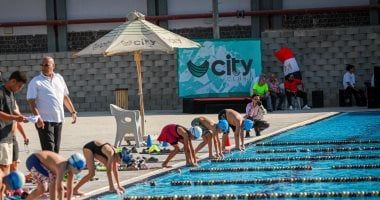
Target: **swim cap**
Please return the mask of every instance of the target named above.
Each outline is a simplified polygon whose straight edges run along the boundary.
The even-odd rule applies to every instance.
[[[245,131],[249,131],[253,128],[254,122],[253,121],[249,119],[245,119],[243,122],[243,128]]]
[[[74,154],[70,156],[68,160],[69,164],[79,171],[85,168],[86,164],[86,161],[83,155],[79,153],[74,153]]]
[[[191,127],[189,130],[190,132],[194,137],[195,139],[199,139],[201,137],[202,133],[202,129],[198,126],[193,126],[195,127]]]
[[[4,178],[4,179],[6,183],[10,188],[10,189],[15,190],[22,188],[25,183],[25,178],[24,174],[18,171],[13,171],[5,177]]]
[[[122,162],[126,164],[129,164],[130,163],[132,159],[132,155],[128,149],[127,148],[123,148],[120,154]]]
[[[152,144],[150,148],[149,146],[148,153],[156,153],[160,152],[160,149],[158,145],[154,144],[153,145]]]
[[[229,132],[229,125],[227,121],[228,120],[222,119],[220,120],[219,121],[217,125],[218,128],[222,130],[223,133],[225,133]]]

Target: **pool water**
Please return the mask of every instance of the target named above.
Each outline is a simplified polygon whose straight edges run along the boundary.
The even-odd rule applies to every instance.
[[[230,168],[265,167],[302,166],[311,166],[313,170],[295,170],[261,171],[215,172],[190,172],[190,168],[183,168],[180,173],[174,172],[152,179],[142,183],[138,183],[126,189],[126,196],[154,196],[211,195],[260,193],[319,192],[338,192],[347,191],[351,192],[366,191],[380,191],[380,181],[344,182],[287,183],[262,184],[231,184],[209,185],[193,185],[172,186],[171,181],[199,181],[222,180],[245,180],[264,179],[287,178],[317,178],[340,177],[380,177],[380,168],[366,169],[332,169],[331,167],[335,165],[380,165],[380,157],[367,159],[344,159],[322,160],[271,161],[253,162],[215,162],[205,161],[200,163],[200,168]],[[277,136],[269,138],[258,143],[279,142],[292,142],[345,140],[380,141],[380,112],[366,112],[358,113],[345,113],[285,132]],[[339,144],[305,145],[260,146],[253,144],[248,145],[245,152],[235,151],[225,157],[229,159],[244,158],[261,158],[288,157],[292,158],[297,157],[315,156],[380,155],[380,143],[374,142],[375,143],[357,144]],[[307,152],[299,152],[300,149],[306,149],[344,148],[351,147],[357,151]],[[277,150],[284,149],[298,150],[296,152],[274,153],[257,153],[256,150]],[[117,199],[118,197],[113,194],[106,194],[99,199]],[[358,147],[371,147],[371,150],[358,150]],[[157,186],[150,186],[150,182],[155,182]],[[374,199],[379,197],[373,197],[365,199]]]

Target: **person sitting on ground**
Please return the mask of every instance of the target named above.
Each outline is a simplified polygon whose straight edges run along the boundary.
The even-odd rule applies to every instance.
[[[94,163],[95,159],[102,163],[106,167],[109,186],[109,192],[115,192],[120,193],[124,192],[124,188],[120,184],[119,176],[118,171],[118,167],[122,161],[127,164],[132,161],[132,157],[127,148],[117,149],[112,145],[108,143],[97,140],[94,140],[84,145],[83,149],[83,153],[86,160],[86,164],[88,169],[88,174],[83,177],[73,189],[75,195],[83,195],[84,193],[79,191],[80,187],[92,179],[95,175],[95,167]],[[117,188],[115,188],[113,179],[113,177],[117,185]]]
[[[276,110],[282,110],[283,103],[285,98],[285,94],[281,91],[279,82],[275,74],[271,74],[271,76],[268,82],[268,83],[270,94],[271,99],[272,107],[271,109]],[[279,99],[278,105],[276,107],[277,99]]]
[[[6,199],[4,197],[4,195],[6,190],[16,190],[20,189],[24,186],[25,182],[25,178],[24,174],[18,171],[13,171],[6,175],[1,171],[0,172],[0,200]]]
[[[195,152],[191,140],[194,139],[198,139],[202,136],[202,131],[200,127],[192,127],[188,130],[183,126],[176,124],[167,124],[162,130],[157,140],[161,142],[167,142],[173,146],[174,150],[170,152],[170,153],[166,159],[162,164],[162,167],[167,168],[173,167],[168,165],[169,161],[181,150],[177,142],[183,143],[186,160],[186,166],[197,166],[197,161],[195,156]]]
[[[232,129],[234,131],[235,145],[236,148],[242,151],[245,149],[244,140],[244,135],[242,127],[243,118],[240,113],[232,109],[224,109],[218,113],[218,120],[227,120],[227,121],[229,125]],[[223,134],[223,144],[222,146],[225,151],[225,146],[224,142],[226,141],[224,137],[228,137],[229,129]]]
[[[254,128],[256,135],[256,136],[260,136],[262,131],[267,128],[268,128],[270,124],[263,120],[265,113],[266,115],[266,111],[265,109],[262,105],[260,99],[258,95],[252,95],[251,100],[252,98],[252,102],[248,103],[246,107],[246,114],[243,118],[253,120],[254,124]],[[250,137],[250,131],[246,131],[246,136],[244,137]]]
[[[196,118],[192,120],[191,125],[192,127],[199,126],[202,130],[202,137],[203,141],[197,146],[195,150],[195,154],[197,154],[207,143],[208,147],[209,157],[210,159],[215,158],[223,158],[224,156],[222,150],[221,143],[219,139],[219,133],[223,132],[218,128],[218,127],[216,123],[210,119],[206,117],[201,116]],[[212,142],[214,142],[215,150],[215,157],[213,156],[212,149]]]
[[[295,80],[294,75],[290,75],[288,79],[286,79],[284,84],[285,88],[285,92],[289,106],[289,110],[293,110],[292,97],[301,97],[303,101],[303,104],[302,109],[310,109],[309,105],[308,107],[307,95],[306,93],[298,88],[300,86],[302,86],[303,89],[303,83],[300,79],[296,79]]]
[[[366,104],[365,102],[366,102],[364,95],[364,92],[361,90],[356,88],[355,86],[356,82],[355,77],[354,71],[355,73],[355,68],[353,65],[349,64],[346,67],[346,72],[343,77],[343,86],[345,90],[345,99],[348,103],[350,100],[352,95],[354,95],[357,107],[358,106],[362,106]]]
[[[253,89],[253,94],[256,94],[260,96],[261,100],[265,102],[267,104],[265,105],[269,112],[272,112],[272,104],[269,89],[268,85],[266,82],[266,77],[265,75],[261,75],[258,82],[254,84]]]
[[[26,161],[26,167],[32,174],[33,179],[36,181],[37,185],[36,189],[34,190],[28,195],[27,200],[37,199],[47,191],[47,187],[49,183],[49,193],[50,199],[56,199],[58,195],[58,199],[64,199],[64,190],[63,183],[64,177],[67,173],[67,188],[66,192],[67,199],[71,199],[72,195],[74,174],[78,173],[86,167],[86,161],[83,155],[79,153],[75,153],[67,159],[56,153],[51,151],[40,151],[30,155]]]

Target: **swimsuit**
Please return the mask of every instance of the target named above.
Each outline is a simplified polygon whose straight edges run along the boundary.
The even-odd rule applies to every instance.
[[[161,133],[157,139],[158,141],[167,142],[172,145],[178,144],[178,142],[181,138],[182,139],[184,138],[177,133],[177,128],[182,126],[174,124],[169,124],[162,129]]]
[[[227,121],[229,125],[232,129],[234,131],[236,130],[236,126],[233,125],[229,123],[229,121],[227,119],[226,111],[225,109],[221,111],[220,111],[218,115],[218,120],[222,120],[223,119],[227,120]],[[226,134],[225,132],[224,134]]]
[[[200,118],[196,118],[192,120],[191,125],[191,126],[195,127],[193,126],[199,126],[202,130],[202,135],[205,135],[212,132],[200,122]]]
[[[37,183],[41,183],[42,184],[45,182],[52,182],[55,180],[56,176],[56,175],[46,168],[41,162],[35,154],[31,154],[26,161],[26,166],[27,168],[32,174],[33,179],[37,181]]]
[[[89,150],[94,154],[99,155],[105,158],[106,159],[108,159],[106,155],[101,151],[103,150],[101,150],[103,146],[107,145],[111,145],[112,147],[112,145],[108,143],[104,143],[104,144],[98,146],[95,142],[96,141],[92,141],[88,143],[82,148],[85,148]]]

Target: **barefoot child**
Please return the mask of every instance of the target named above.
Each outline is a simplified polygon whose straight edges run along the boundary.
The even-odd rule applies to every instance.
[[[197,127],[192,127],[188,130],[184,127],[180,125],[174,124],[170,124],[166,126],[162,129],[161,133],[157,139],[159,141],[163,142],[167,142],[173,146],[174,150],[170,152],[170,153],[166,159],[162,164],[162,167],[172,167],[168,165],[168,163],[180,150],[178,143],[179,142],[180,142],[184,145],[184,149],[186,160],[186,164],[189,166],[196,166],[197,162],[195,157],[195,153],[191,140],[193,139],[197,139],[201,137],[202,132],[201,128]]]
[[[203,141],[197,146],[195,150],[195,154],[199,152],[207,143],[208,146],[209,158],[215,158],[224,157],[222,151],[221,147],[221,143],[218,136],[222,131],[220,130],[215,122],[205,117],[201,116],[196,118],[192,120],[191,125],[192,127],[199,126],[202,130],[202,137]],[[215,157],[213,156],[212,151],[212,142],[214,142],[215,150]]]
[[[131,159],[131,155],[125,147],[121,151],[117,149],[110,144],[97,140],[87,143],[83,148],[83,153],[86,160],[88,170],[88,174],[82,178],[79,182],[74,188],[74,194],[78,195],[82,195],[85,193],[80,192],[79,188],[87,182],[91,180],[95,175],[95,170],[94,161],[95,159],[101,162],[106,167],[109,186],[109,191],[112,192],[118,192],[116,193],[124,192],[124,188],[120,184],[118,170],[118,165],[122,162],[128,163]],[[117,185],[117,188],[115,188],[113,179],[113,177]]]
[[[54,152],[50,151],[41,151],[36,153],[32,154],[27,158],[26,163],[27,168],[32,174],[33,178],[37,183],[37,188],[28,195],[27,200],[32,199],[38,199],[47,189],[47,182],[49,185],[49,191],[50,199],[63,199],[64,197],[63,178],[67,172],[67,199],[71,199],[72,195],[73,178],[74,174],[79,173],[85,167],[86,163],[84,156],[80,153],[76,153],[70,156],[68,160]]]
[[[234,132],[235,142],[235,147],[241,151],[245,149],[244,142],[244,138],[242,126],[243,118],[238,112],[232,109],[225,109],[221,111],[220,111],[218,115],[218,119],[220,120],[225,119]],[[228,137],[228,135],[229,129],[228,132],[225,132],[223,136],[224,137]],[[226,145],[223,145],[223,149],[225,146]],[[224,139],[223,137],[223,141],[225,141]]]

